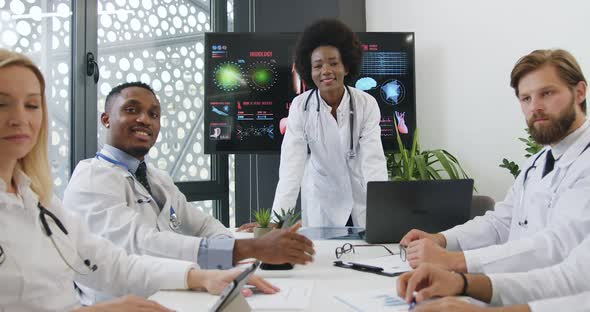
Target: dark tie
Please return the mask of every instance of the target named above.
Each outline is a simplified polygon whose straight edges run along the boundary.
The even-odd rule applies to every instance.
[[[148,182],[147,175],[147,168],[146,163],[142,161],[139,165],[136,171],[135,175],[137,179],[146,189],[149,193],[151,196],[151,188]]]
[[[543,177],[544,177],[553,170],[555,162],[555,160],[551,150],[549,150],[546,157],[546,160],[543,172]]]

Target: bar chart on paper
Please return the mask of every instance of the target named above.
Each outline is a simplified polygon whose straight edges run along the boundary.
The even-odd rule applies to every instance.
[[[349,311],[362,312],[395,312],[408,311],[409,305],[401,298],[395,294],[395,288],[389,288],[385,289],[375,290],[364,292],[358,292],[341,294],[334,296],[335,300],[349,309]]]

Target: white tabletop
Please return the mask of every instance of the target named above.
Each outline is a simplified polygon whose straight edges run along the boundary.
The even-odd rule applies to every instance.
[[[293,270],[283,271],[270,271],[258,270],[256,274],[266,278],[289,278],[315,281],[310,306],[305,311],[347,311],[346,307],[334,299],[334,295],[376,289],[390,288],[393,295],[396,290],[396,282],[397,278],[362,272],[333,266],[333,261],[336,260],[335,248],[341,246],[345,243],[360,244],[367,244],[363,241],[347,240],[316,240],[314,244],[316,252],[314,262],[306,266],[296,265]],[[219,297],[200,292],[180,291],[161,291],[149,298],[179,312],[198,311],[208,311]],[[355,247],[356,253],[344,255],[340,260],[364,259],[390,255],[383,247]],[[398,246],[394,244],[386,244],[388,248],[394,252],[398,253]]]

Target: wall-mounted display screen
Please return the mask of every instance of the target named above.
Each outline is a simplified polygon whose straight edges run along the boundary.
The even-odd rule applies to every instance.
[[[289,106],[294,97],[306,91],[306,87],[302,82],[294,69],[293,54],[299,33],[205,33],[205,153],[252,153],[279,152],[285,132]],[[382,141],[385,151],[398,150],[395,134],[394,118],[405,146],[410,146],[416,123],[414,49],[414,33],[385,33],[373,32],[369,33],[357,33],[362,43],[364,53],[360,75],[353,80],[351,85],[372,95],[378,102],[381,112]]]

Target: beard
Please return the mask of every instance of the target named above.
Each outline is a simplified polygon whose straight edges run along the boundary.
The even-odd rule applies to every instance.
[[[576,119],[575,102],[573,95],[571,104],[563,111],[556,116],[551,116],[544,113],[534,113],[527,122],[530,134],[537,143],[543,145],[547,145],[557,143],[567,136],[572,125]],[[548,124],[536,128],[534,122],[536,120],[541,118],[548,120]]]

